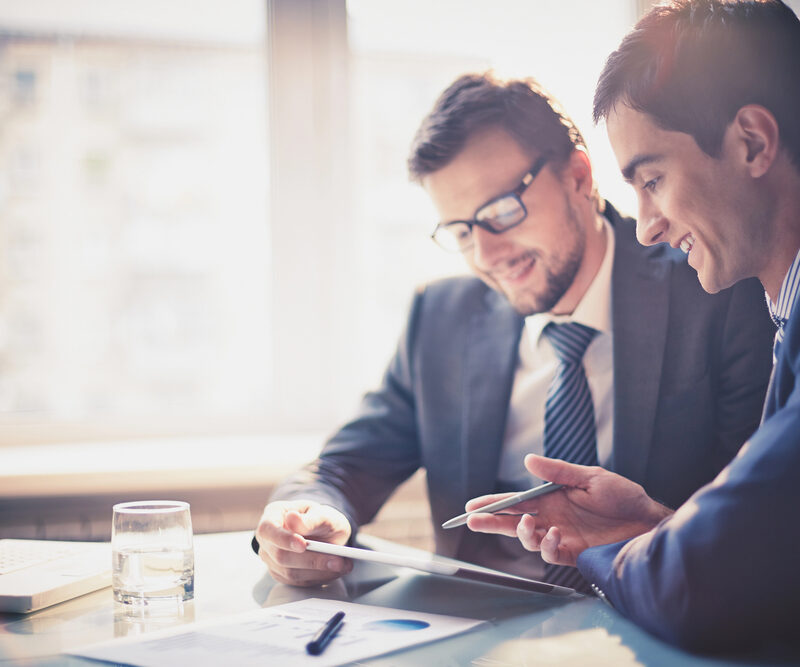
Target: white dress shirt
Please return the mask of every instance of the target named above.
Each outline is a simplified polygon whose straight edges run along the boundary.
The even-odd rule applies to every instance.
[[[546,395],[558,367],[558,359],[549,340],[541,334],[548,323],[577,322],[596,329],[598,333],[586,349],[583,362],[594,405],[597,440],[597,458],[601,466],[607,465],[611,458],[613,443],[613,329],[611,311],[611,278],[615,243],[614,232],[605,218],[606,251],[597,274],[572,314],[567,316],[556,316],[549,313],[541,313],[527,317],[520,341],[518,364],[515,374],[506,426],[498,476],[498,482],[503,489],[525,489],[541,482],[526,471],[523,464],[524,456],[529,453],[544,454],[544,424]]]
[[[773,346],[773,365],[777,361],[776,357],[779,345],[783,342],[784,329],[791,315],[795,303],[800,295],[800,251],[799,251],[784,279],[777,298],[777,303],[773,303],[768,294],[765,294],[769,312],[777,328]]]

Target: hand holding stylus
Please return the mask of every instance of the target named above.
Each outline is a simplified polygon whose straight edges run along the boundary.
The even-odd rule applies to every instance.
[[[485,504],[479,507],[451,519],[442,524],[442,528],[447,529],[465,525],[468,519],[472,514],[481,513],[496,513],[525,501],[533,499],[542,495],[556,491],[562,488],[562,485],[551,482],[547,482],[543,484],[523,492],[511,494],[503,497],[489,504]],[[473,503],[495,496],[482,496],[484,497],[474,499],[468,502]]]
[[[650,498],[639,484],[596,466],[582,466],[535,455],[528,455],[525,460],[526,468],[535,476],[552,481],[563,486],[561,493],[549,493],[517,504],[521,515],[514,516],[491,514],[473,511],[485,507],[497,496],[486,496],[468,501],[466,508],[470,513],[467,525],[473,531],[518,537],[525,550],[541,552],[544,560],[554,564],[574,566],[578,555],[588,547],[618,542],[647,532],[673,512]]]

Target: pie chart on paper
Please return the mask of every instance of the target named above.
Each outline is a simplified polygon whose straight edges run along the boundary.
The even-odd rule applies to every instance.
[[[395,632],[418,630],[427,628],[431,625],[425,621],[410,619],[387,619],[368,622],[362,628],[366,630],[372,630],[384,632],[389,631],[397,631]]]

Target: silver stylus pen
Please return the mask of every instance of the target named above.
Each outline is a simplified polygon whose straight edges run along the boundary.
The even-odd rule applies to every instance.
[[[517,493],[507,498],[490,504],[475,510],[462,514],[451,519],[442,524],[442,528],[447,529],[457,527],[466,524],[468,517],[473,514],[480,513],[493,513],[519,503],[563,488],[563,485],[552,483],[554,482],[546,482],[546,483],[523,492]]]

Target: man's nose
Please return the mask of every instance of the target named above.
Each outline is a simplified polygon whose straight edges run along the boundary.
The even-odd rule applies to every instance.
[[[637,238],[640,244],[647,246],[666,241],[666,234],[669,224],[667,219],[658,208],[653,206],[647,202],[640,200],[636,229]]]
[[[503,248],[507,243],[507,239],[504,239],[502,234],[496,234],[476,226],[473,227],[472,234],[473,246],[472,251],[474,264],[478,267],[485,270],[490,270],[502,256],[503,252]]]

